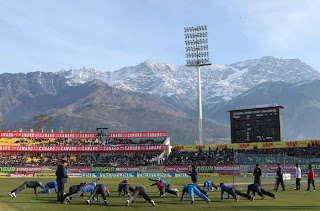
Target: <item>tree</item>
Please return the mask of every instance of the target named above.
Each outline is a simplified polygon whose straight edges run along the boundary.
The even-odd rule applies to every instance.
[[[37,115],[39,116],[35,116],[33,119],[34,123],[35,121],[35,126],[33,127],[40,129],[41,129],[42,133],[43,132],[46,125],[52,120],[52,116],[48,115]]]

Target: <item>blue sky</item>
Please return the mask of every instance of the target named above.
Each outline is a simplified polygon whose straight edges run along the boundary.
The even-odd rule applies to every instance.
[[[184,26],[208,25],[210,59],[213,64],[229,64],[248,59],[259,58],[263,56],[274,56],[282,58],[298,58],[320,71],[320,26],[320,1],[296,0],[200,0],[188,1],[172,0],[67,0],[0,0],[0,73],[7,72],[11,73],[37,71],[50,71],[55,72],[63,69],[80,68],[85,66],[106,71],[112,71],[123,67],[136,65],[148,59],[152,61],[185,65],[184,38]]]

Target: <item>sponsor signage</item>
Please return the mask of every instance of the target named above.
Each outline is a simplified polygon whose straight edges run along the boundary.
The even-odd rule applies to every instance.
[[[61,138],[80,139],[95,139],[96,137],[96,133],[50,133],[32,132],[0,132],[0,138],[38,138],[42,139],[49,138],[56,139]]]
[[[163,132],[163,131],[161,132],[109,132],[108,134],[110,139],[128,139],[145,138],[151,138],[149,139],[156,138],[166,138],[167,136],[167,132]]]
[[[308,173],[302,172],[302,177],[308,177]],[[320,177],[320,173],[319,172],[315,172],[315,177]]]
[[[81,152],[105,152],[124,151],[160,151],[167,150],[169,146],[165,145],[145,145],[123,146],[18,146],[2,145],[4,146],[0,146],[0,151],[6,152],[5,151],[27,152]]]
[[[188,173],[189,171],[189,166],[164,166],[163,173]]]
[[[91,167],[91,172],[94,173],[111,173],[115,172],[116,168],[113,166],[111,167]]]
[[[68,176],[73,177],[82,177],[82,173],[68,173]]]
[[[214,167],[212,166],[197,166],[198,173],[214,173]],[[189,172],[193,171],[192,170],[192,168],[190,165],[189,167]]]
[[[42,169],[41,172],[44,173],[55,173],[57,168],[57,166],[42,166],[41,169]]]
[[[30,167],[26,166],[17,166],[16,168],[16,172],[19,173],[40,173],[42,169],[41,166]]]
[[[75,174],[80,173],[80,174],[85,173],[91,173],[91,167],[87,166],[68,166],[67,169],[68,174],[71,173],[71,174]]]
[[[262,173],[261,177],[270,178],[275,178],[276,177],[276,173]]]
[[[239,174],[240,172],[240,165],[217,165],[215,166],[214,167],[214,173],[225,174],[234,174],[232,173]]]
[[[189,176],[185,173],[147,173],[88,173],[86,174],[82,174],[82,177],[122,177],[120,178],[141,177],[161,177],[165,178],[166,177],[187,177]]]
[[[240,173],[253,173],[254,169],[255,169],[255,165],[240,165]]]
[[[295,175],[295,164],[284,164],[286,165],[282,165],[284,172],[285,173],[290,173],[294,175]],[[276,164],[267,164],[266,174],[267,173],[276,173],[278,168],[278,165]]]
[[[28,173],[11,173],[10,172],[9,177],[14,177],[18,178],[25,177],[34,177],[34,174]]]
[[[320,172],[320,164],[313,164],[312,167],[315,173],[318,172]],[[299,167],[300,167],[302,172],[308,172],[308,165],[299,165]]]
[[[140,168],[139,166],[129,167],[131,166],[117,166],[115,170],[117,173],[120,172],[139,172]]]
[[[16,171],[16,167],[14,166],[7,166],[9,167],[5,166],[0,166],[0,173],[15,173]]]
[[[162,166],[140,166],[140,171],[138,172],[143,173],[162,173],[164,169],[164,167]]]
[[[54,173],[36,173],[35,172],[34,177],[54,177],[57,175]]]
[[[199,176],[201,178],[206,178],[219,177],[219,174],[215,173],[200,173]]]

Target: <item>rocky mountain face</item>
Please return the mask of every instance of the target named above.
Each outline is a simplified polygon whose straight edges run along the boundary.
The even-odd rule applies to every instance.
[[[31,128],[34,124],[32,121],[33,117],[42,114],[47,114],[53,117],[52,121],[46,126],[46,130],[54,129],[57,132],[61,127],[66,131],[95,131],[96,127],[109,127],[111,131],[168,131],[170,136],[174,140],[179,143],[192,143],[196,138],[196,129],[197,121],[184,112],[168,104],[162,99],[148,94],[136,93],[125,91],[111,87],[101,80],[95,80],[72,86],[68,85],[68,81],[63,77],[56,74],[35,72],[26,74],[4,74],[0,75],[0,81],[1,85],[0,94],[1,98],[0,107],[1,114],[4,120],[2,128],[6,130],[12,130],[18,128]],[[228,127],[208,119],[204,129],[206,138],[217,137],[228,137]]]
[[[204,115],[210,117],[212,112],[218,109],[224,103],[230,100],[236,96],[262,83],[270,81],[282,81],[292,83],[308,80],[313,80],[320,79],[320,73],[311,67],[297,59],[282,59],[271,57],[264,57],[260,59],[249,60],[229,65],[214,65],[202,68],[202,87]],[[177,66],[146,61],[134,67],[126,67],[116,71],[110,72],[104,72],[86,68],[75,70],[61,71],[57,74],[64,76],[69,80],[69,84],[75,84],[84,83],[93,79],[99,79],[104,81],[111,86],[125,90],[143,93],[147,93],[168,99],[168,103],[172,102],[183,105],[180,109],[194,115],[191,110],[197,110],[197,70],[194,68],[190,68],[183,66]]]

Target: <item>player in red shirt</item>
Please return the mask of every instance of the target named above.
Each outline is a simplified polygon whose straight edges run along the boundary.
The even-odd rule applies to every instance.
[[[316,191],[314,177],[315,177],[314,170],[313,170],[311,165],[307,166],[309,167],[308,176],[308,186],[307,191],[309,191],[310,187],[310,182],[313,186],[315,192]]]
[[[149,185],[152,186],[156,185],[158,188],[160,192],[160,197],[164,197],[165,196],[165,192],[172,194],[176,196],[178,196],[179,195],[177,191],[172,189],[167,188],[164,184],[159,181],[156,181],[156,183]]]

